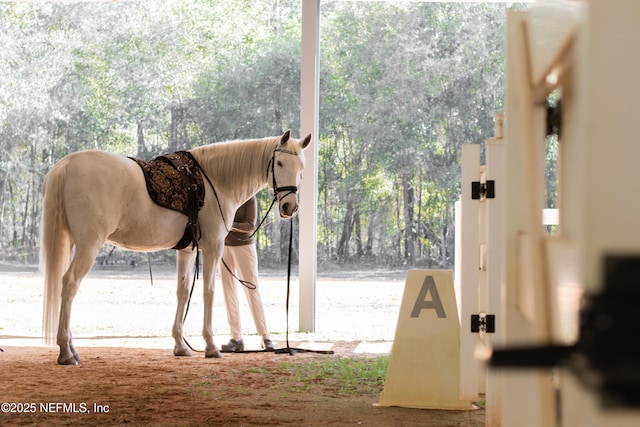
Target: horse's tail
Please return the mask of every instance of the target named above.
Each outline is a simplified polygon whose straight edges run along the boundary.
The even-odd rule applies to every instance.
[[[43,195],[40,246],[40,266],[44,274],[43,340],[48,345],[55,344],[59,320],[63,276],[68,268],[71,260],[72,242],[64,204],[64,191],[68,159],[64,159],[54,166],[46,176],[42,191]]]

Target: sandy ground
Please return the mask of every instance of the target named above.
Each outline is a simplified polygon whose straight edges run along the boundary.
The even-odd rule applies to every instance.
[[[309,349],[332,350],[335,354],[299,353],[294,356],[260,353],[226,355],[221,359],[205,359],[199,353],[190,358],[176,358],[172,353],[173,341],[170,334],[175,308],[175,278],[171,273],[155,274],[153,286],[143,268],[137,271],[94,271],[84,281],[74,302],[71,328],[83,362],[77,367],[56,366],[57,348],[41,345],[42,280],[38,272],[0,272],[0,348],[0,403],[9,402],[8,412],[0,412],[0,425],[34,425],[89,424],[265,426],[270,425],[320,426],[328,425],[413,426],[484,426],[484,410],[448,411],[374,407],[380,397],[376,391],[358,395],[340,395],[332,382],[312,380],[307,388],[292,390],[282,383],[290,373],[287,364],[344,357],[374,357],[388,354],[393,338],[404,285],[404,274],[384,274],[373,271],[319,278],[316,289],[316,329],[314,333],[298,332],[298,283],[293,280],[289,323],[291,347]],[[269,327],[277,348],[285,347],[286,318],[285,313],[286,279],[273,273],[261,277],[260,286]],[[186,324],[187,339],[196,348],[203,348],[200,332],[203,313],[201,288],[197,285]],[[228,329],[221,291],[217,283],[214,307],[214,332],[218,346],[228,340]],[[257,349],[259,344],[245,299],[241,294],[242,323],[247,347]]]
[[[73,303],[72,316],[72,329],[75,341],[80,345],[150,346],[157,348],[172,348],[173,340],[170,335],[176,308],[176,280],[173,272],[154,272],[153,286],[145,269],[114,271],[93,271],[83,282]],[[381,273],[369,272],[338,278],[319,278],[316,287],[316,325],[314,334],[299,333],[299,296],[297,279],[292,277],[290,301],[289,328],[291,339],[318,341],[354,340],[369,342],[392,341],[403,291],[404,274],[398,273],[380,279]],[[14,343],[18,338],[21,344],[40,344],[43,285],[41,275],[36,272],[0,272],[0,335]],[[284,339],[287,328],[286,305],[286,277],[269,273],[261,275],[259,284],[269,329],[275,339]],[[201,282],[197,281],[185,326],[185,333],[195,347],[200,346],[203,311]],[[214,335],[219,336],[217,343],[221,344],[228,339],[228,328],[221,287],[218,279],[215,290],[213,317]],[[239,287],[239,299],[243,332],[250,342],[255,335],[255,329],[243,292]]]

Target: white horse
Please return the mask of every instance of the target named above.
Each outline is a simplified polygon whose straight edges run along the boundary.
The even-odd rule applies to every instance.
[[[58,162],[47,175],[43,188],[43,209],[41,231],[41,264],[44,270],[44,295],[43,336],[47,345],[53,345],[55,331],[60,351],[57,362],[64,365],[77,365],[80,359],[72,341],[70,326],[71,305],[82,279],[90,270],[101,247],[105,241],[130,250],[141,251],[154,251],[171,248],[181,239],[187,225],[187,215],[159,206],[149,198],[142,169],[131,159],[102,151],[90,150],[70,154]],[[203,280],[204,320],[202,334],[206,344],[204,357],[222,357],[213,340],[212,317],[215,272],[223,250],[224,238],[230,229],[236,209],[267,184],[271,187],[278,202],[281,217],[290,218],[298,208],[297,191],[305,161],[303,150],[310,144],[311,134],[302,140],[292,139],[289,130],[281,137],[213,144],[195,148],[190,152],[200,166],[202,175],[209,178],[214,187],[205,179],[205,203],[199,213],[201,236],[199,241],[203,262]],[[183,321],[188,297],[189,273],[193,267],[196,251],[190,246],[177,252],[177,309],[172,331],[175,340],[174,355],[191,356],[183,336]]]

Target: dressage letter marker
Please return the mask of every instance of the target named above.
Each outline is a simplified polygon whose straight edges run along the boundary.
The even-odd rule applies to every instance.
[[[394,340],[391,351],[385,384],[378,406],[396,406],[416,408],[445,409],[472,409],[471,402],[460,399],[460,374],[459,370],[460,348],[460,330],[451,271],[439,270],[408,270],[406,279],[404,292]]]
[[[411,317],[419,317],[421,310],[426,309],[435,309],[438,318],[446,318],[446,315],[434,281],[433,276],[426,276],[423,283],[418,297],[411,313]],[[426,300],[427,293],[431,293],[431,300]]]

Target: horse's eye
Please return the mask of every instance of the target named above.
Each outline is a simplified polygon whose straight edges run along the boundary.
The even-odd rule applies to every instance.
[[[279,167],[283,167],[283,165],[281,161],[277,161],[277,166]]]

